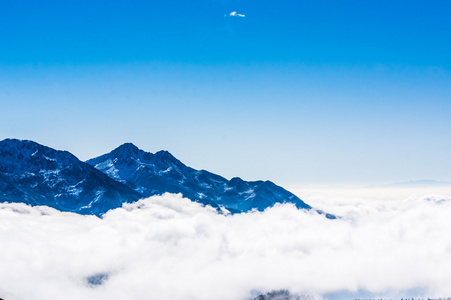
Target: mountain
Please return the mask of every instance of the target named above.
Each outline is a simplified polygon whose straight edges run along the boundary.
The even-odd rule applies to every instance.
[[[278,203],[288,202],[295,204],[297,208],[311,209],[311,207],[291,193],[269,181],[245,181],[237,177],[228,180],[220,176],[204,170],[196,170],[185,165],[167,151],[159,151],[154,154],[141,150],[131,143],[126,143],[104,155],[91,159],[86,162],[116,180],[126,185],[146,197],[161,194],[166,192],[183,194],[183,196],[199,203],[212,205],[214,207],[223,207],[232,212],[245,212],[255,209],[261,211]]]
[[[81,161],[67,151],[58,151],[31,141],[12,139],[6,139],[0,142],[0,202],[21,202],[33,205],[45,205],[63,211],[69,211],[84,214],[90,214],[101,215],[110,209],[122,206],[122,202],[131,202],[139,200],[142,196],[127,186],[111,178],[88,164]]]
[[[124,144],[107,154],[83,162],[67,151],[59,151],[28,140],[6,139],[0,142],[0,202],[21,202],[32,205],[45,205],[59,210],[87,214],[101,215],[111,209],[119,207],[125,202],[133,202],[145,197],[167,193],[180,193],[185,197],[205,205],[210,205],[220,211],[226,209],[232,213],[247,212],[254,209],[261,211],[278,203],[293,203],[297,208],[310,209],[310,206],[291,193],[269,181],[245,181],[237,177],[230,180],[204,170],[196,170],[185,165],[167,151],[160,151],[153,154],[139,149],[131,143]],[[335,216],[326,214],[330,219]]]

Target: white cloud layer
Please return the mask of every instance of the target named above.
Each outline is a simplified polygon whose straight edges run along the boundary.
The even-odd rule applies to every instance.
[[[235,11],[234,11],[230,13],[229,12],[229,16],[236,17],[245,17],[245,15],[243,14],[239,14]]]
[[[367,291],[373,295],[403,296],[409,291],[417,296],[439,297],[451,295],[449,281],[451,274],[451,197],[444,196],[422,197],[385,201],[381,199],[352,200],[348,203],[341,197],[317,198],[315,203],[322,203],[334,212],[341,212],[344,218],[331,221],[315,213],[296,209],[290,205],[282,205],[260,212],[229,216],[219,215],[211,208],[201,206],[177,195],[166,195],[148,198],[109,212],[102,218],[60,212],[47,207],[30,207],[23,204],[0,204],[0,298],[8,292],[23,300],[61,300],[83,299],[90,300],[149,299],[244,300],[259,293],[276,289],[288,289],[294,292],[329,298],[344,292]]]

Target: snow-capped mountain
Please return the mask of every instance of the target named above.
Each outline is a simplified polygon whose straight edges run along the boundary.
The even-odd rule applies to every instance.
[[[209,204],[215,207],[223,207],[233,212],[245,212],[256,209],[261,211],[278,203],[290,202],[301,208],[310,209],[311,207],[291,193],[269,181],[245,181],[237,177],[228,180],[220,176],[204,170],[196,170],[185,165],[166,151],[160,151],[153,154],[141,150],[131,143],[126,143],[107,154],[89,160],[86,162],[111,177],[121,182],[146,197],[167,192],[174,193],[182,193],[186,198],[205,204]]]
[[[66,151],[58,151],[31,141],[11,139],[0,141],[0,202],[22,202],[33,205],[45,205],[63,211],[70,211],[85,214],[94,214],[99,215],[113,208],[120,207],[124,201],[131,202],[136,201],[143,197],[125,185],[112,179],[91,166],[79,160],[73,155]]]
[[[129,143],[124,144],[107,154],[83,162],[67,151],[60,151],[44,146],[32,141],[12,139],[0,140],[0,202],[21,202],[33,205],[45,205],[59,210],[87,214],[101,215],[111,209],[119,207],[125,202],[133,202],[145,197],[167,193],[180,193],[185,197],[197,202],[214,207],[219,210],[226,209],[231,213],[245,212],[255,209],[261,211],[278,203],[293,203],[299,208],[310,209],[311,207],[291,193],[269,181],[245,181],[237,177],[230,180],[204,170],[196,170],[185,165],[165,150],[154,154],[146,152]]]

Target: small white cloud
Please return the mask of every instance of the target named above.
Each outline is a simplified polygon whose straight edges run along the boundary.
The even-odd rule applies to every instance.
[[[235,11],[234,11],[230,13],[229,16],[236,17],[245,17],[245,15],[243,14],[239,14]]]

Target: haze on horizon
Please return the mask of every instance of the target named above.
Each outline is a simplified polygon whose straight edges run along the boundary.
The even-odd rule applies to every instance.
[[[344,183],[382,184],[427,179],[450,182],[451,152],[451,32],[451,4],[446,1],[379,1],[375,2],[345,1],[341,3],[292,1],[163,1],[150,3],[139,1],[79,1],[72,3],[51,0],[37,1],[5,1],[0,7],[0,138],[30,139],[56,149],[67,150],[84,160],[106,153],[125,142],[131,142],[146,151],[168,150],[181,161],[196,169],[205,169],[229,178],[237,176],[247,180],[268,179],[283,186],[311,183],[331,184]]]

